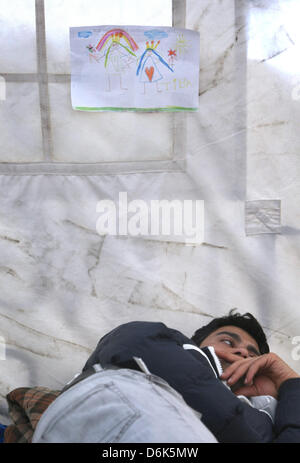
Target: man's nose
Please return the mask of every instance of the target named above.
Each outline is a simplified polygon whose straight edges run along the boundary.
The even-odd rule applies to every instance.
[[[248,358],[249,357],[249,353],[247,349],[242,347],[238,347],[238,348],[233,349],[232,353],[236,355],[238,355],[244,358]]]

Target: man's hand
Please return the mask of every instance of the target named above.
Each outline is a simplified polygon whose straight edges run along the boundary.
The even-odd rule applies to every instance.
[[[245,359],[233,354],[220,350],[216,350],[216,355],[230,364],[225,370],[220,379],[227,381],[227,384],[234,389],[235,395],[244,395],[248,397],[260,395],[270,395],[276,398],[278,394],[278,390],[281,384],[288,379],[293,378],[300,378],[300,376],[285,363],[280,357],[273,353],[264,354],[258,357],[249,357]],[[239,381],[238,389],[233,388]],[[240,382],[242,378],[243,386]]]

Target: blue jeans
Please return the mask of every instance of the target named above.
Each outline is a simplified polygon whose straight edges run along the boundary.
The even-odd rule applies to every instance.
[[[32,443],[151,443],[217,443],[216,439],[201,421],[201,415],[188,406],[181,396],[162,379],[154,375],[128,369],[104,370],[99,371],[71,387],[60,395],[48,408],[43,414],[38,424],[33,437]]]

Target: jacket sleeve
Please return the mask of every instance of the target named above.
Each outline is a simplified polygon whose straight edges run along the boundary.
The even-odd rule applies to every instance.
[[[141,322],[130,322],[115,329],[100,340],[95,350],[85,365],[84,369],[91,367],[95,363],[100,363],[104,368],[111,364],[121,367],[130,368],[134,365],[133,358],[135,356],[142,358],[150,372],[166,380],[175,390],[181,394],[188,405],[202,414],[202,421],[220,442],[252,443],[273,441],[273,425],[267,414],[260,411],[239,400],[217,377],[205,358],[199,352],[198,356],[183,348],[183,344],[191,343],[191,340],[178,331],[166,327],[163,323]]]
[[[274,442],[279,443],[300,443],[300,378],[293,378],[287,380],[280,386],[278,396],[278,402],[275,419],[275,424],[274,428],[275,434]]]

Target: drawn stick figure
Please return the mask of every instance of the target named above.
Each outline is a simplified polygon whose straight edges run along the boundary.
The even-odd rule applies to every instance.
[[[132,63],[136,61],[136,56],[134,52],[138,49],[138,46],[132,37],[123,29],[112,29],[104,34],[96,46],[95,48],[100,54],[102,51],[101,59],[104,59],[104,67],[107,74],[107,83],[108,85],[106,91],[111,91],[111,77],[116,75],[119,76],[120,90],[128,90],[122,84],[122,76],[130,67]]]

